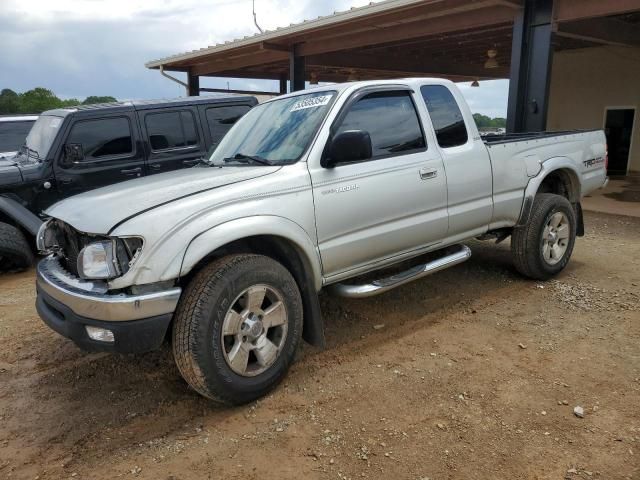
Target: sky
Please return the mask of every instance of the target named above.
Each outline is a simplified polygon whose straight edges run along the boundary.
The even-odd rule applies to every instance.
[[[22,92],[38,86],[50,89],[61,98],[77,98],[81,100],[90,95],[110,95],[120,99],[177,97],[185,94],[182,87],[161,76],[158,71],[145,69],[144,62],[254,34],[257,30],[253,23],[252,0],[0,0],[0,87]],[[367,4],[370,0],[256,0],[256,11],[259,24],[264,29],[273,29],[348,8]],[[506,115],[508,81],[480,81],[480,88],[472,88],[467,84],[459,84],[473,111],[493,117]],[[236,79],[207,79],[201,79],[201,87],[226,88],[243,89],[278,90],[273,82]]]

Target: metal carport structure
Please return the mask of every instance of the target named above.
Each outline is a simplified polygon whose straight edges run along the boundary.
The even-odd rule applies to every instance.
[[[146,68],[187,72],[189,94],[196,95],[201,92],[199,77],[224,77],[279,80],[281,93],[305,88],[305,82],[339,82],[357,79],[375,79],[435,75],[455,80],[510,79],[508,126],[509,131],[542,131],[546,124],[553,52],[605,45],[640,46],[640,0],[387,0],[216,45],[148,62]]]

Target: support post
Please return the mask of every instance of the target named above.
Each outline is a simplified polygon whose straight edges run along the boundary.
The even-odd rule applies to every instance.
[[[188,74],[188,85],[187,90],[188,96],[199,96],[200,92],[199,76],[195,75],[192,75],[190,71]]]
[[[287,92],[287,83],[288,79],[286,74],[282,73],[280,76],[279,81],[279,93],[282,94],[286,94]]]
[[[514,21],[507,120],[507,131],[511,133],[543,131],[546,127],[553,49],[553,6],[554,0],[525,0],[523,11],[519,12]]]
[[[289,76],[290,84],[290,90],[292,91],[304,90],[305,86],[305,57],[298,54],[298,46],[294,45],[290,51],[290,72]]]

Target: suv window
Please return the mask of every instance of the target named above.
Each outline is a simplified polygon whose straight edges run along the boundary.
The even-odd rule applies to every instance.
[[[221,140],[234,124],[245,114],[249,111],[251,107],[246,105],[238,105],[236,106],[231,106],[213,107],[207,108],[205,112],[211,135],[211,140],[214,145],[220,142]]]
[[[461,112],[457,103],[449,89],[441,85],[426,85],[421,87],[421,93],[425,102],[433,124],[439,146],[443,148],[453,147],[465,144],[468,139],[467,129]]]
[[[372,158],[379,158],[385,156],[410,153],[425,148],[426,144],[417,113],[409,91],[395,91],[393,92],[377,92],[366,95],[351,106],[336,133],[352,130],[363,130],[369,133],[372,143]]]
[[[67,143],[76,144],[82,144],[84,155],[84,161],[100,160],[104,157],[119,156],[133,153],[133,144],[130,124],[128,119],[124,117],[110,118],[82,121],[78,122],[73,126],[68,138]]]
[[[188,111],[174,111],[149,114],[145,116],[145,123],[151,147],[154,151],[193,146],[198,144],[198,137],[196,131],[195,121],[192,112]]]
[[[25,142],[25,140],[31,129],[34,123],[34,119],[30,121],[20,121],[0,122],[0,153],[4,152],[17,151]]]

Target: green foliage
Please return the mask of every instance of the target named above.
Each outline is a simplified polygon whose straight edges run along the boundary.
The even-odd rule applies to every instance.
[[[81,103],[84,105],[93,104],[104,103],[115,102],[118,100],[117,99],[111,96],[89,96]]]
[[[0,113],[19,113],[20,102],[19,97],[17,93],[10,89],[3,89],[0,93]]]
[[[6,88],[0,91],[0,114],[33,113],[40,113],[44,111],[59,108],[71,107],[82,104],[89,104],[111,102],[117,101],[113,96],[89,96],[83,101],[74,98],[65,100],[60,99],[50,90],[40,87],[19,94],[10,89]]]
[[[493,118],[477,113],[473,114],[474,119],[478,128],[506,128],[506,119],[501,117]]]

